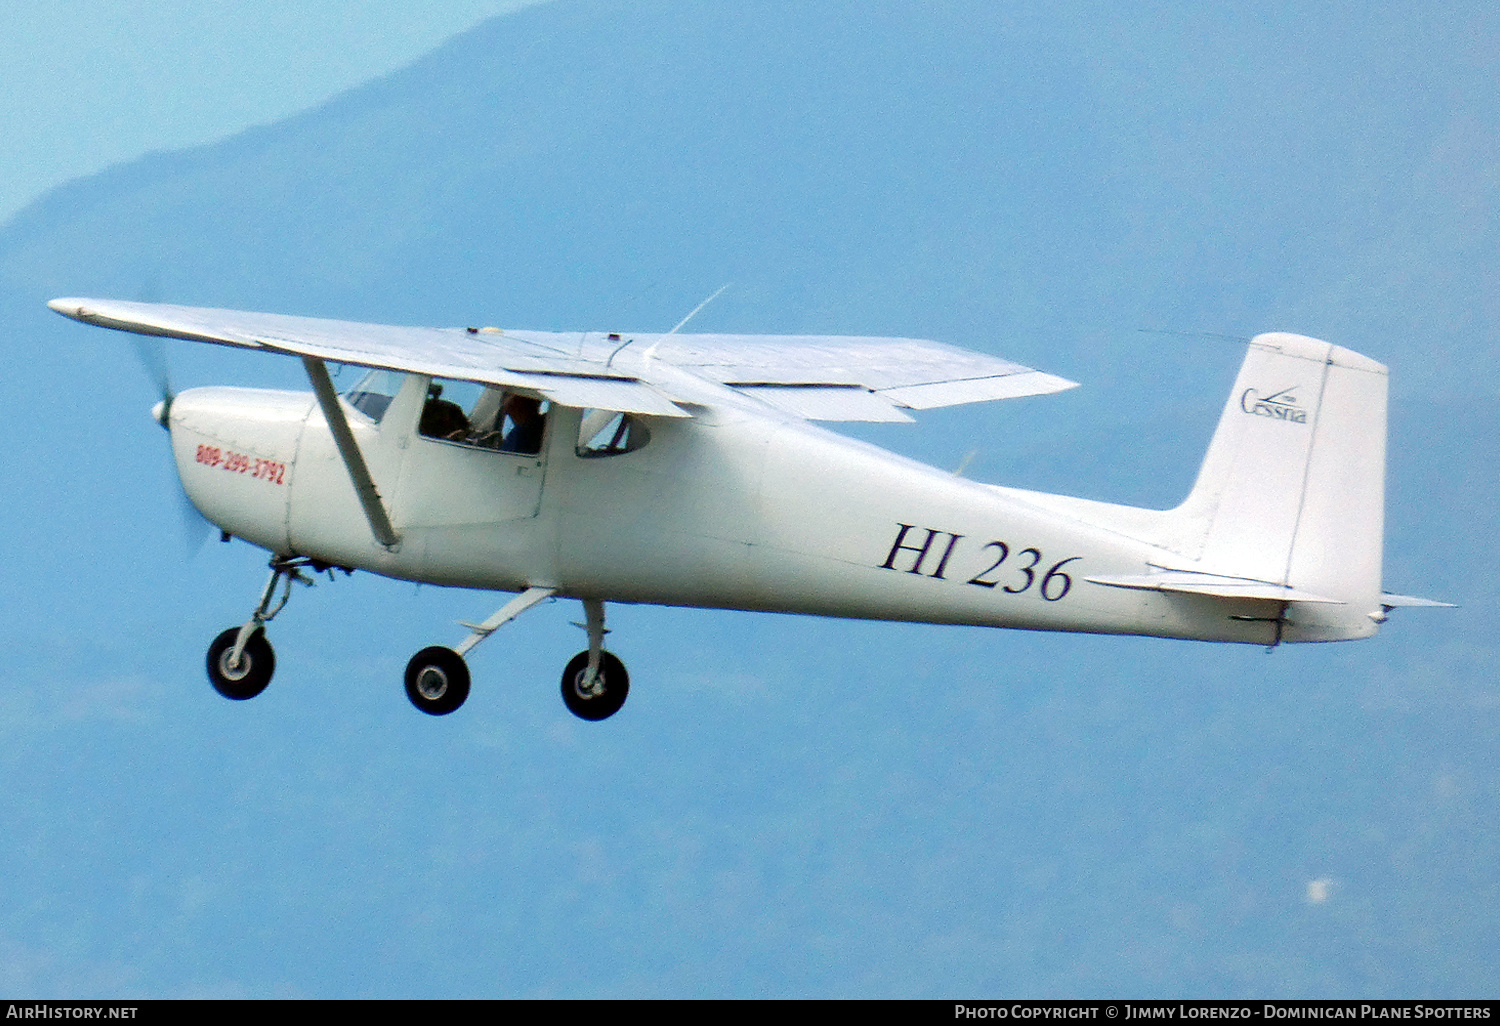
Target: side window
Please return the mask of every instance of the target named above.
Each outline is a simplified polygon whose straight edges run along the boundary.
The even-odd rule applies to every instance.
[[[343,396],[349,405],[377,423],[381,421],[394,397],[398,392],[404,375],[386,370],[370,370]]]
[[[640,449],[649,442],[650,434],[643,421],[632,415],[616,411],[585,409],[583,413],[578,440],[575,450],[578,457],[585,458],[605,457],[623,454]]]
[[[493,387],[464,382],[433,381],[418,426],[419,433],[426,437],[489,450],[534,456],[541,452],[548,404],[542,400]]]
[[[539,454],[542,446],[547,408],[547,404],[534,398],[516,394],[502,394],[498,409],[486,438],[488,442],[479,442],[501,451],[530,455]]]

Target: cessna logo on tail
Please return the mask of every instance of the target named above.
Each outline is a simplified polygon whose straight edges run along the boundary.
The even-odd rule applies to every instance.
[[[1294,392],[1296,385],[1268,395],[1260,395],[1255,388],[1247,388],[1242,394],[1240,404],[1244,413],[1300,424],[1306,424],[1306,411],[1298,405]]]

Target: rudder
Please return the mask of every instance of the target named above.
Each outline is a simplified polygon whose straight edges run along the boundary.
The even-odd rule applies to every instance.
[[[1196,560],[1202,572],[1266,581],[1341,600],[1346,603],[1288,621],[1302,637],[1285,640],[1329,640],[1373,633],[1375,623],[1366,615],[1380,608],[1388,369],[1374,360],[1319,340],[1287,333],[1268,333],[1253,339],[1191,494],[1173,514],[1180,551]]]

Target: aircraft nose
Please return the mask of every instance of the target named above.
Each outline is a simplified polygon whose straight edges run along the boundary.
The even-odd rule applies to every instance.
[[[168,401],[165,398],[154,405],[151,412],[152,418],[165,429],[169,427],[167,418],[169,411]]]

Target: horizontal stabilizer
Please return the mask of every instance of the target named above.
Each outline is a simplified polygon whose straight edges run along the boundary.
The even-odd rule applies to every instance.
[[[1099,576],[1087,578],[1090,583],[1111,587],[1240,599],[1252,599],[1290,602],[1344,604],[1341,600],[1318,595],[1271,582],[1183,571],[1164,570],[1160,572],[1138,575]]]
[[[1416,607],[1451,608],[1457,608],[1454,604],[1416,597],[1383,593],[1380,602],[1386,609]]]

